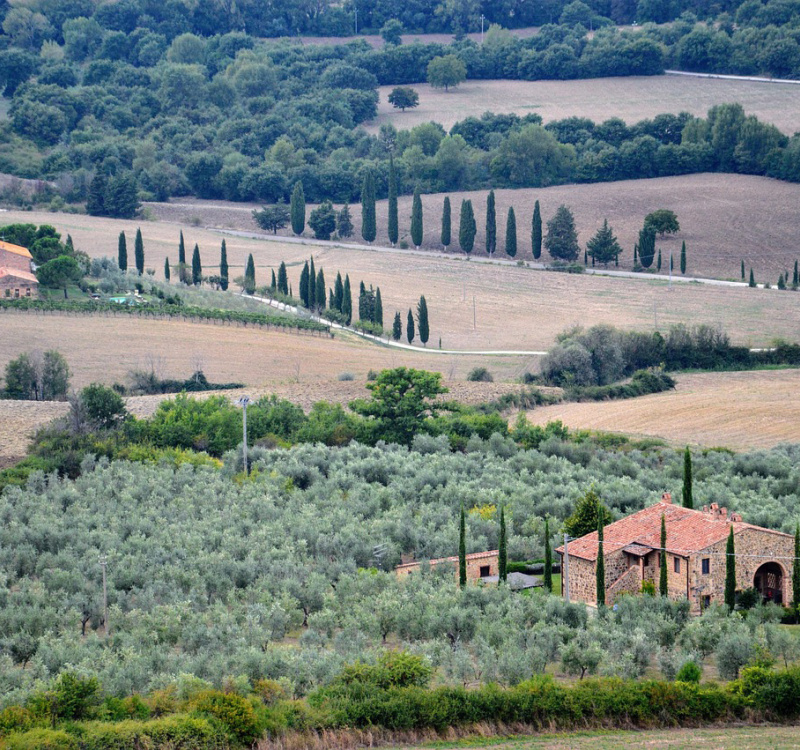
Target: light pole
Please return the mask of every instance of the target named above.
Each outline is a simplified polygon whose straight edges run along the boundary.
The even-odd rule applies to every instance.
[[[484,37],[484,22],[485,18],[484,14],[481,14],[481,45],[483,45]]]
[[[243,408],[243,463],[245,475],[249,475],[247,443],[247,407],[251,402],[249,395],[243,395],[235,403]]]

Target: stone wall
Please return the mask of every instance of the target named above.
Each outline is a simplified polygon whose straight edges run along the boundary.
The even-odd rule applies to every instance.
[[[0,249],[0,267],[3,267],[23,271],[30,273],[31,271],[31,259],[25,256]]]
[[[467,559],[467,582],[477,582],[481,577],[481,568],[489,566],[489,576],[499,576],[499,552],[495,552],[472,559],[468,556]],[[442,560],[433,560],[424,564],[436,565],[437,567],[441,565],[452,567],[457,582],[459,574],[457,558],[453,559],[449,558]],[[395,572],[398,577],[402,578],[418,570],[423,563],[414,563],[397,568]]]
[[[31,298],[38,298],[38,284],[28,280],[6,275],[0,278],[0,299]]]

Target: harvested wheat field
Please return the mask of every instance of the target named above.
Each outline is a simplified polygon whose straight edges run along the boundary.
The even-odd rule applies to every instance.
[[[25,457],[30,439],[35,431],[53,420],[66,414],[69,406],[64,402],[39,402],[0,400],[0,469]]]
[[[447,131],[457,122],[471,116],[477,117],[488,111],[497,114],[515,113],[521,116],[531,113],[539,114],[545,122],[575,116],[588,118],[598,123],[616,116],[631,124],[664,113],[676,114],[685,111],[697,116],[705,116],[711,107],[725,103],[741,103],[747,114],[756,115],[761,120],[775,125],[789,136],[798,128],[797,113],[800,108],[800,86],[792,84],[665,75],[648,77],[624,77],[559,81],[467,81],[446,92],[421,83],[413,86],[419,93],[419,107],[403,112],[393,108],[387,99],[392,85],[379,88],[380,101],[377,118],[366,125],[368,130],[376,133],[383,123],[391,123],[399,129],[407,129],[428,121],[440,122]]]
[[[679,445],[696,444],[707,447],[722,446],[739,450],[769,448],[781,442],[800,442],[800,400],[796,397],[800,386],[800,370],[788,370],[678,375],[676,391],[651,395],[629,400],[583,403],[569,403],[536,409],[527,415],[534,423],[541,424],[554,420],[561,420],[570,427],[662,438]]]

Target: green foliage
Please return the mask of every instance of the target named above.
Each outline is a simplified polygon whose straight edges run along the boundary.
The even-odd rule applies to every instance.
[[[652,227],[656,233],[663,237],[665,234],[680,232],[680,225],[676,214],[672,211],[668,209],[659,209],[648,214],[645,218],[644,223]]]
[[[537,260],[539,259],[541,255],[543,234],[542,223],[539,201],[537,200],[534,206],[534,210],[532,218],[532,250],[533,258]]]
[[[198,244],[196,243],[193,250],[192,259],[192,284],[196,286],[200,285],[202,281],[202,266]]]
[[[682,665],[675,677],[676,681],[695,684],[699,684],[702,674],[701,668],[693,661],[689,660]]]
[[[464,253],[468,255],[473,251],[475,236],[477,232],[477,228],[471,200],[463,199],[461,205],[459,229],[459,245]]]
[[[256,287],[256,274],[254,260],[252,253],[250,253],[247,260],[244,279],[244,291],[248,294],[254,294]]]
[[[684,240],[682,243],[680,259],[680,265],[681,273],[684,274],[686,273],[687,261],[686,248],[686,244]],[[751,272],[752,275],[752,269]]]
[[[587,248],[588,254],[593,258],[593,264],[596,262],[606,265],[611,262],[616,260],[623,251],[606,219],[604,219],[603,225],[587,244]]]
[[[229,270],[227,258],[227,250],[226,241],[224,238],[221,244],[219,273],[220,281],[220,288],[224,291],[228,290],[229,282]],[[170,278],[167,274],[167,280]]]
[[[445,196],[443,204],[442,223],[440,239],[442,245],[445,249],[448,248],[451,242],[451,231],[452,227],[451,214],[451,205],[449,196]]]
[[[687,445],[684,452],[683,474],[682,503],[684,507],[690,508],[694,508],[693,493],[692,461],[690,449]]]
[[[399,341],[402,336],[402,323],[401,316],[399,311],[397,311],[394,316],[392,330],[392,337],[394,341]]]
[[[68,296],[67,287],[79,283],[83,275],[83,270],[78,262],[73,257],[62,255],[47,262],[38,268],[36,274],[39,281],[43,286],[55,289],[63,289],[65,300]]]
[[[337,215],[337,233],[340,238],[345,239],[353,235],[353,226],[349,206],[350,205],[346,203]]]
[[[553,592],[552,567],[552,554],[550,538],[549,518],[545,519],[544,546],[544,571],[543,580],[544,588],[549,592]]]
[[[507,581],[508,554],[507,549],[507,532],[505,518],[505,506],[503,505],[500,510],[500,525],[498,550],[499,560],[499,580],[504,582]]]
[[[223,726],[229,738],[237,745],[244,747],[251,747],[261,734],[253,707],[247,699],[234,693],[224,693],[217,691],[209,691],[198,694],[191,703],[195,711],[211,718]]]
[[[293,233],[299,236],[303,233],[305,226],[305,214],[306,208],[304,190],[302,181],[298,181],[295,185],[291,194],[290,209],[291,226]]]
[[[144,246],[142,234],[140,228],[137,228],[137,232],[135,238],[135,263],[137,271],[140,276],[144,273]],[[200,283],[195,280],[195,284]],[[195,248],[197,248],[196,244]]]
[[[127,252],[126,237],[124,231],[119,233],[118,246],[118,266],[120,270],[124,272],[127,271]]]
[[[598,507],[597,521],[598,547],[596,563],[596,601],[598,608],[604,607],[606,602],[606,587],[605,564],[604,545],[603,532],[605,523],[604,514],[608,511],[600,504]]]
[[[398,210],[397,195],[397,178],[394,160],[390,159],[389,179],[388,188],[388,220],[387,232],[389,241],[392,247],[396,244],[399,238]]]
[[[630,382],[600,386],[568,386],[565,391],[565,400],[574,401],[608,400],[634,398],[644,395],[663,392],[675,388],[676,382],[671,376],[658,369],[649,369],[647,370],[637,370],[631,378]]]
[[[459,587],[463,589],[467,583],[466,541],[466,533],[465,510],[463,500],[460,507],[459,526],[458,568],[458,573]]]
[[[510,257],[515,257],[517,253],[517,234],[515,213],[513,207],[510,207],[508,212],[506,225],[505,240],[505,253]]]
[[[367,664],[359,662],[345,666],[333,682],[331,692],[339,692],[343,687],[345,692],[360,692],[359,688],[378,690],[389,690],[395,688],[417,687],[424,688],[428,686],[434,671],[428,660],[423,656],[402,651],[387,651],[380,656],[375,664]]]
[[[491,256],[496,251],[497,241],[497,225],[496,214],[495,195],[493,190],[490,190],[487,197],[486,214],[485,245],[487,254]]]
[[[667,597],[669,593],[668,586],[667,557],[667,538],[665,517],[662,512],[661,523],[659,561],[659,595],[663,597]]]
[[[86,418],[95,428],[104,429],[113,429],[126,419],[129,415],[123,399],[116,391],[101,384],[94,383],[82,389],[78,398],[80,405],[85,412]]]
[[[365,171],[361,193],[361,202],[362,220],[361,233],[362,237],[365,241],[370,243],[374,241],[377,235],[376,215],[375,202],[376,197],[375,188],[375,178],[372,170],[368,169]]]
[[[253,210],[252,215],[258,226],[265,230],[271,231],[276,235],[278,230],[283,229],[290,221],[291,216],[290,214],[291,208],[284,203],[280,202],[277,204],[266,206],[259,210]]]
[[[467,71],[466,67],[460,58],[453,54],[449,54],[432,58],[427,66],[427,80],[430,85],[435,88],[443,88],[447,91],[451,87],[455,87],[466,79]]]
[[[415,247],[418,248],[422,245],[423,237],[423,210],[419,185],[415,189],[412,204],[411,227],[410,232],[412,241]]]
[[[547,251],[555,260],[574,261],[579,257],[579,249],[573,214],[565,205],[560,205],[552,219],[547,223],[547,232],[544,242]]]
[[[315,239],[329,240],[336,229],[336,213],[331,202],[326,200],[311,212],[308,223],[314,234]]]
[[[72,735],[64,731],[38,728],[21,734],[12,735],[6,739],[5,747],[9,750],[78,750],[79,746],[77,739]]]
[[[19,400],[33,400],[46,401],[65,400],[68,392],[70,371],[66,360],[58,351],[50,350],[41,355],[24,353],[15,359],[8,362],[5,369],[5,388],[0,392],[4,398]]]
[[[415,337],[415,326],[414,317],[410,308],[408,311],[406,326],[406,334],[409,345],[412,343]]]
[[[612,520],[611,514],[601,501],[597,491],[592,486],[578,499],[573,514],[564,520],[564,530],[571,538],[578,538],[597,530],[599,526],[608,525]]]
[[[417,307],[417,320],[419,337],[424,346],[428,344],[430,330],[429,325],[427,304],[424,295],[422,295],[419,300]]]
[[[467,375],[466,380],[472,382],[493,382],[493,377],[486,367],[474,367]]]
[[[393,107],[401,109],[403,112],[407,109],[414,108],[419,105],[419,95],[416,90],[409,86],[397,86],[392,89],[388,96],[388,101]]]
[[[655,242],[656,232],[652,225],[646,224],[639,232],[638,249],[638,256],[640,264],[645,268],[649,268],[652,264],[655,257]]]

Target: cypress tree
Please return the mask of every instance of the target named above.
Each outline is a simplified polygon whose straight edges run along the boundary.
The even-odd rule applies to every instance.
[[[499,580],[503,582],[507,582],[507,550],[506,527],[504,509],[504,505],[501,505],[500,512],[499,549],[498,547],[499,564],[498,566]]]
[[[316,294],[316,272],[313,257],[311,257],[309,265],[308,288],[308,308],[315,308],[317,299]]]
[[[124,232],[120,232],[118,240],[118,266],[121,271],[126,272],[127,270],[127,244]]]
[[[346,324],[350,325],[352,318],[352,300],[351,287],[349,277],[350,276],[346,274],[343,293],[342,312],[346,317]]]
[[[254,260],[252,254],[249,254],[245,271],[245,290],[248,294],[252,294],[255,292],[256,284],[256,276]]]
[[[392,247],[396,246],[399,236],[398,212],[397,185],[396,173],[393,158],[390,158],[388,194],[388,238]]]
[[[401,315],[399,311],[397,311],[394,317],[392,331],[392,336],[393,340],[398,341],[402,338],[402,326]]]
[[[731,526],[726,547],[726,570],[724,600],[730,611],[734,609],[736,601],[736,569],[735,552],[734,533],[733,526]]]
[[[605,571],[604,564],[603,518],[602,507],[598,515],[598,552],[596,568],[596,595],[598,608],[605,605],[606,601]]]
[[[359,320],[366,320],[367,318],[365,299],[366,295],[366,288],[364,283],[362,279],[359,287],[358,310]]]
[[[797,525],[796,528],[794,542],[794,556],[792,572],[792,605],[795,611],[795,620],[797,620],[800,609],[800,525]]]
[[[505,241],[505,251],[508,256],[514,258],[517,253],[517,239],[516,222],[514,208],[510,207],[508,211],[506,226]]]
[[[471,200],[466,199],[462,201],[460,218],[459,233],[459,244],[462,250],[468,255],[472,252],[476,233],[476,224]]]
[[[334,286],[333,307],[336,311],[342,312],[342,308],[344,292],[344,288],[342,278],[340,272],[337,272],[337,275]]]
[[[496,218],[495,194],[491,189],[487,197],[485,244],[487,254],[491,257],[496,250],[497,227]]]
[[[444,248],[448,248],[451,243],[451,205],[449,197],[445,197],[444,200],[442,217],[441,238],[441,243]]]
[[[684,452],[683,480],[682,499],[683,506],[689,508],[693,508],[693,487],[692,464],[691,453],[688,445]]]
[[[308,261],[306,261],[301,272],[299,287],[300,300],[304,307],[309,307],[309,268]]]
[[[409,309],[407,319],[406,334],[409,345],[412,343],[415,337],[415,328],[414,317],[411,309]]]
[[[659,590],[660,597],[668,597],[668,577],[667,573],[666,532],[665,516],[662,512],[661,522],[660,553],[660,567]]]
[[[754,289],[757,285],[755,280],[753,270],[751,266],[749,277],[749,281],[748,286]]]
[[[782,272],[779,276],[777,284],[777,288],[780,290],[785,290],[786,288],[786,281],[783,273]]]
[[[419,249],[423,240],[423,212],[419,184],[415,189],[412,204],[411,227],[411,238],[415,248]]]
[[[328,305],[329,309],[334,310],[335,308],[334,306],[334,302],[333,289],[329,289],[328,294]]]
[[[635,244],[634,251],[634,267],[635,269],[638,264],[638,244]]]
[[[74,243],[70,233],[69,235],[68,233],[65,245],[71,252],[74,252]]]
[[[186,254],[184,236],[181,230],[180,235],[178,253],[178,278],[181,283],[186,283]]]
[[[315,286],[316,296],[316,306],[320,311],[325,309],[327,300],[326,293],[326,287],[323,269],[321,267],[318,273]]]
[[[544,579],[544,586],[547,591],[552,592],[553,587],[552,574],[552,555],[550,539],[549,524],[549,519],[546,519],[545,524],[545,528]]]
[[[349,204],[345,204],[337,215],[337,233],[340,238],[348,238],[352,236],[353,232],[353,227]]]
[[[429,339],[429,329],[427,303],[423,294],[418,302],[417,313],[418,327],[419,337],[422,343],[426,346]]]
[[[202,280],[202,267],[198,244],[196,243],[194,247],[192,258],[192,283],[196,286],[200,285]]]
[[[588,251],[586,248],[584,251],[584,265],[588,267]],[[594,255],[592,258],[593,265],[594,267],[595,260]]]
[[[741,278],[743,282],[745,279],[745,265],[743,259],[741,261]]]
[[[535,203],[532,221],[532,253],[534,259],[539,259],[541,255],[543,234],[542,223],[539,201],[537,200]]]
[[[277,291],[277,282],[276,275],[274,269],[271,270],[271,275],[270,290],[273,292]]]
[[[644,268],[648,268],[652,265],[655,255],[655,243],[656,233],[654,228],[650,224],[646,224],[639,232],[638,253],[639,261]]]
[[[793,279],[792,283],[793,287],[797,287],[800,283],[800,275],[798,267],[798,260],[795,260],[794,264]]]
[[[686,256],[686,244],[683,240],[682,244],[680,260],[680,269],[682,274],[685,274],[687,261]]]
[[[277,281],[277,287],[278,291],[285,295],[289,295],[288,282],[288,275],[285,263],[281,262],[278,272]]]
[[[362,211],[362,224],[361,233],[364,240],[370,243],[374,241],[376,237],[375,187],[375,182],[373,172],[368,169],[365,173],[363,182],[361,195]]]
[[[302,181],[298,181],[295,185],[291,195],[290,204],[290,218],[292,230],[294,234],[299,235],[303,233],[305,226],[305,218],[306,206]]]
[[[460,511],[459,534],[459,586],[462,588],[466,586],[467,580],[466,549],[465,508],[462,501]],[[410,310],[409,316],[412,321]]]
[[[375,303],[374,316],[374,323],[378,324],[383,329],[383,311],[381,293],[379,286],[376,291]]]
[[[657,260],[657,272],[660,272],[662,267],[662,253],[661,248],[658,249]]]
[[[168,258],[165,258],[164,270],[164,274],[166,282],[168,283],[170,282],[171,272]]]
[[[141,230],[137,228],[137,231],[135,241],[135,261],[138,274],[141,275],[144,273],[144,248]]]
[[[229,269],[228,265],[226,241],[223,239],[221,244],[220,267],[220,286],[223,291],[226,291],[229,285]],[[273,272],[273,290],[275,286],[274,281],[274,269]]]

